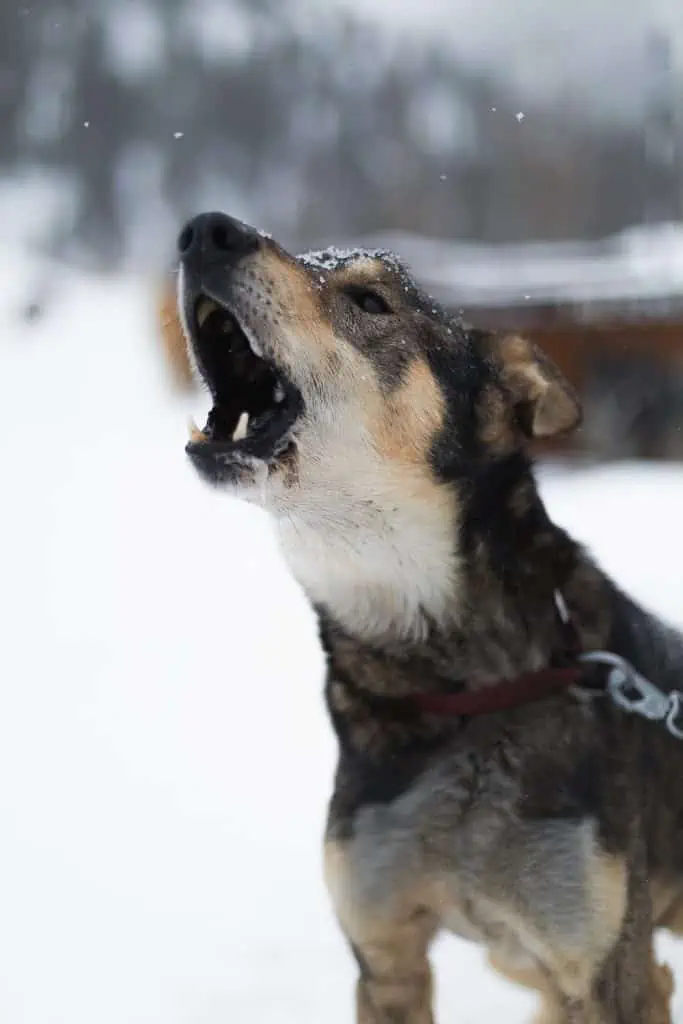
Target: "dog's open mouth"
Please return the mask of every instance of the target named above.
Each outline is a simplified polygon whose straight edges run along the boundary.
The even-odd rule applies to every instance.
[[[247,455],[270,463],[281,456],[292,443],[292,428],[302,410],[301,394],[263,353],[257,339],[248,332],[233,313],[210,298],[203,296],[195,303],[193,321],[190,325],[192,343],[199,369],[212,394],[213,406],[203,431],[193,427],[187,449],[188,455],[201,457],[202,462],[213,455],[218,462],[226,463],[232,456]]]

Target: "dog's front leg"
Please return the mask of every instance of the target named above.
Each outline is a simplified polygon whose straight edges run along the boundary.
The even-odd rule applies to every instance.
[[[374,874],[363,857],[355,857],[352,847],[345,843],[327,841],[325,851],[325,870],[327,885],[339,922],[355,956],[359,969],[357,988],[357,1024],[433,1024],[431,969],[428,956],[429,946],[439,926],[434,914],[419,904],[419,887],[414,876],[401,872],[393,873],[385,857],[381,873]]]
[[[589,958],[562,965],[560,957],[547,973],[550,981],[556,987],[557,1005],[550,1020],[559,1024],[671,1024],[671,1000],[673,989],[673,977],[668,967],[657,962],[653,945],[653,933],[651,895],[643,865],[644,853],[639,835],[630,868],[626,908],[619,933],[606,957],[591,966]],[[576,981],[583,978],[585,990],[582,994],[576,991]]]
[[[377,934],[355,942],[349,937],[360,972],[357,987],[357,1024],[433,1024],[431,970],[428,958],[428,945],[433,932],[418,916],[417,920],[409,922],[396,922],[381,935]]]

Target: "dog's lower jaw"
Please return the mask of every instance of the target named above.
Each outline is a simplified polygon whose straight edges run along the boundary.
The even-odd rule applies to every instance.
[[[214,453],[205,445],[191,443],[186,450],[197,473],[203,481],[213,486],[220,486],[229,495],[259,505],[263,505],[263,494],[268,475],[268,464],[263,460],[247,454],[237,454],[232,452],[223,457]]]

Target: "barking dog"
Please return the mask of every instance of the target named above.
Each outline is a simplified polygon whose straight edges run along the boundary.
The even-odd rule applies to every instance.
[[[422,293],[400,261],[387,253],[330,251],[295,257],[253,229],[221,214],[205,214],[188,223],[180,236],[179,311],[192,359],[213,395],[213,407],[204,430],[194,430],[186,452],[202,478],[268,510],[290,567],[316,608],[328,660],[327,701],[339,743],[339,764],[326,833],[326,878],[336,913],[358,965],[358,1024],[432,1024],[429,946],[439,930],[449,929],[485,944],[495,967],[543,994],[543,1020],[573,1024],[665,1024],[670,1018],[671,973],[653,959],[654,927],[680,928],[683,918],[683,746],[661,725],[624,712],[596,686],[596,696],[562,683],[579,677],[579,651],[615,651],[666,692],[683,680],[683,640],[620,592],[572,539],[550,521],[536,489],[527,448],[532,440],[573,429],[580,417],[577,398],[552,364],[521,338],[488,335],[455,322]]]

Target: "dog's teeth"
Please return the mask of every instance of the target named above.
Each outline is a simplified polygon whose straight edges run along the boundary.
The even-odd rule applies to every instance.
[[[285,396],[285,392],[282,385],[279,381],[275,386],[273,396],[275,402],[279,404],[284,400]]]
[[[245,335],[247,339],[248,343],[252,350],[254,354],[260,358],[263,358],[263,351],[259,344],[255,339],[253,335],[249,330],[245,330]]]
[[[193,418],[189,417],[187,425],[189,438],[191,442],[198,443],[207,440],[207,436],[197,425]]]
[[[249,417],[247,412],[243,412],[240,417],[232,437],[232,441],[238,441],[246,437]]]
[[[207,299],[203,299],[199,304],[197,311],[197,323],[201,329],[208,318],[215,310],[219,308],[217,304],[213,300]]]

